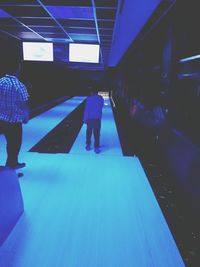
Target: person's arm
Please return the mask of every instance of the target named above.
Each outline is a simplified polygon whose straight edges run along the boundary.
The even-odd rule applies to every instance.
[[[85,123],[87,123],[88,111],[88,109],[87,100],[86,100],[84,112],[84,116],[83,121]]]
[[[102,109],[104,105],[104,98],[103,97],[101,98],[102,102]]]
[[[23,123],[25,123],[25,124],[29,121],[30,113],[28,102],[29,96],[26,86],[23,83],[19,82],[18,87],[19,103],[20,109],[22,110],[23,114]]]
[[[25,101],[21,102],[21,108],[23,112],[24,116],[23,124],[24,122],[26,124],[29,120],[30,114],[30,110],[28,105],[28,101]]]

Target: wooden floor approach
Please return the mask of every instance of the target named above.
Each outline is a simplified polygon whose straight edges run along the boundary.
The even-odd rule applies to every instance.
[[[69,154],[45,154],[33,153],[22,150],[20,159],[26,161],[27,166],[23,171],[25,176],[19,179],[24,201],[25,211],[7,240],[0,249],[0,267],[7,267],[180,267],[185,266],[169,229],[138,158],[134,157],[123,157],[121,151],[120,144],[112,115],[112,111],[109,104],[104,107],[102,126],[102,153],[96,155],[93,150],[88,152],[84,150],[85,126],[81,130],[73,147]],[[5,152],[0,151],[0,165],[5,159]]]

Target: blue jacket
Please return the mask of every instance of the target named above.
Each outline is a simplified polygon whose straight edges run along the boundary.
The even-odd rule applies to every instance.
[[[86,100],[86,104],[84,114],[84,122],[87,122],[88,119],[101,119],[102,115],[102,110],[104,103],[103,97],[97,94],[89,96]]]

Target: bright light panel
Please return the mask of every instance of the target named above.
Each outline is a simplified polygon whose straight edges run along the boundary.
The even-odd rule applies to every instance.
[[[200,59],[200,55],[196,55],[194,56],[193,56],[181,59],[180,62],[184,62],[191,61],[196,59]]]
[[[53,43],[48,43],[30,42],[23,42],[23,58],[24,60],[37,61],[53,61]]]
[[[69,61],[72,62],[93,63],[99,63],[99,45],[93,44],[78,44],[70,43],[69,46]]]

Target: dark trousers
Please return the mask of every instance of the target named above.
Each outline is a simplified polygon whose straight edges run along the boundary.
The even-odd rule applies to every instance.
[[[7,157],[6,166],[11,166],[9,167],[15,166],[18,162],[18,155],[21,147],[22,139],[22,124],[20,123],[11,123],[3,121],[0,121],[0,133],[4,134],[6,139],[7,144],[6,148],[7,150]]]
[[[93,132],[94,138],[94,147],[97,148],[99,147],[100,133],[101,124],[101,120],[99,119],[90,119],[88,120],[87,121],[86,139],[86,144],[89,145],[91,144],[91,138]]]

